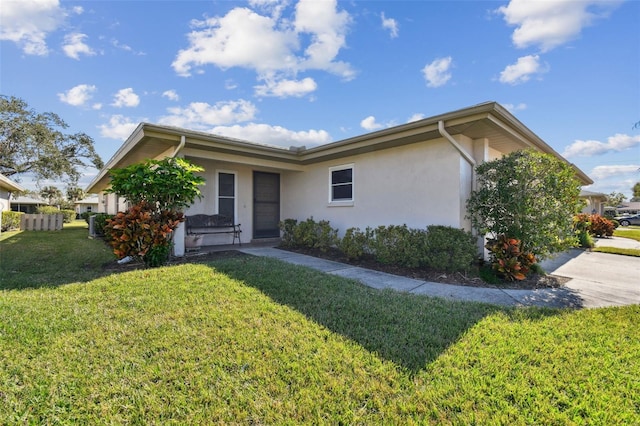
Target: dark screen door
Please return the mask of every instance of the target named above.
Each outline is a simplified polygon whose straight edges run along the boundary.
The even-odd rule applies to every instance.
[[[280,175],[275,173],[259,172],[253,172],[253,190],[254,194],[253,217],[253,238],[271,238],[280,236],[279,226],[280,216]]]

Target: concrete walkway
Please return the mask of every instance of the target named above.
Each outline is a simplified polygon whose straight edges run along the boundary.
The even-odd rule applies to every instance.
[[[592,252],[577,249],[566,252],[550,261],[542,262],[542,266],[548,273],[572,278],[564,287],[552,289],[521,290],[470,287],[430,282],[408,278],[291,252],[271,247],[247,247],[239,250],[248,254],[275,258],[288,263],[309,267],[330,274],[357,280],[370,287],[378,289],[387,289],[454,300],[482,302],[505,306],[535,306],[583,308],[640,304],[640,258]]]

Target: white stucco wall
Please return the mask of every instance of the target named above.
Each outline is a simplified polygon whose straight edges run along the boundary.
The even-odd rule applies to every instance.
[[[201,187],[202,198],[185,211],[185,215],[204,214],[212,215],[218,213],[217,200],[217,182],[216,177],[219,172],[235,174],[236,178],[235,222],[241,224],[241,242],[249,242],[253,235],[252,218],[253,183],[253,172],[255,168],[243,165],[204,159],[188,158],[193,163],[201,166],[206,170],[201,174],[207,182]],[[233,240],[232,234],[204,235],[203,245],[231,244]]]
[[[329,220],[334,228],[338,228],[341,234],[349,227],[360,227],[404,224],[413,228],[423,228],[431,224],[465,227],[462,191],[467,191],[471,184],[471,167],[463,161],[454,147],[443,138],[435,141],[414,144],[310,165],[304,173],[288,172],[282,174],[281,217],[303,220],[313,216],[315,220]],[[329,204],[329,167],[354,163],[354,205],[336,207]]]

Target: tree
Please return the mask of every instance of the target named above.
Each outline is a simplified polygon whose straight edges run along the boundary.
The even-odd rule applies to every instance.
[[[617,207],[621,205],[623,201],[627,198],[623,193],[615,192],[610,193],[612,194],[607,195],[607,205],[614,207]]]
[[[535,254],[538,259],[543,259],[554,253],[565,250],[575,245],[576,241],[572,226],[572,218],[579,208],[580,184],[576,177],[574,169],[570,165],[554,156],[531,150],[524,150],[511,153],[499,159],[481,164],[476,168],[479,188],[472,193],[467,203],[467,212],[474,228],[483,234],[489,234],[494,241],[502,235],[521,242],[521,251]]]
[[[636,202],[640,201],[640,182],[636,182],[632,188],[633,194],[633,198],[629,201]]]
[[[66,192],[67,200],[71,202],[75,202],[81,200],[85,198],[86,194],[83,189],[80,188],[76,186],[71,186],[67,187]]]
[[[29,173],[33,174],[36,180],[49,179],[63,179],[75,184],[80,176],[80,170],[85,167],[91,165],[99,169],[103,167],[103,162],[95,151],[93,139],[84,133],[67,134],[62,132],[69,127],[59,116],[52,112],[38,113],[28,107],[27,103],[19,98],[0,95],[0,173],[9,177]]]
[[[42,188],[39,193],[39,194],[42,198],[47,200],[50,204],[54,204],[54,201],[57,201],[62,198],[62,193],[57,187],[53,186],[49,186]]]

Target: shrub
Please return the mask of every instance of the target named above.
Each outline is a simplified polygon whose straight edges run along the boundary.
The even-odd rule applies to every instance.
[[[74,210],[61,210],[58,212],[63,214],[63,223],[70,223],[74,221],[76,217],[76,214]]]
[[[112,219],[108,220],[105,229],[109,236],[108,241],[117,257],[121,259],[128,256],[141,259],[149,266],[155,267],[164,264],[168,258],[170,250],[172,233],[183,219],[183,213],[170,210],[166,210],[159,213],[155,212],[149,203],[142,202],[133,206],[126,212],[120,212]]]
[[[20,228],[21,217],[23,214],[22,212],[6,211],[2,211],[1,215],[2,215],[1,221],[2,225],[2,232]]]
[[[57,208],[58,207],[53,206],[41,206],[37,207],[36,212],[38,214],[57,214],[62,212]]]
[[[312,216],[311,218],[299,223],[294,219],[286,219],[280,223],[280,228],[283,232],[282,241],[283,246],[292,248],[301,247],[312,249],[318,249],[322,251],[326,251],[338,244],[337,229],[331,228],[330,222],[325,220],[316,223]]]
[[[468,271],[478,257],[478,249],[476,243],[476,238],[468,231],[447,226],[434,225],[430,225],[427,229],[424,247],[424,264],[429,268],[451,272],[458,271]]]
[[[398,225],[381,226],[369,231],[369,245],[372,254],[376,260],[381,263],[409,267],[416,267],[420,266],[423,256],[425,233],[423,230],[409,229],[406,224]]]
[[[99,213],[95,214],[94,225],[94,231],[96,235],[105,236],[108,240],[109,236],[107,234],[107,230],[105,229],[107,222],[115,216],[105,213]]]
[[[616,227],[614,222],[598,214],[590,214],[582,213],[574,216],[573,221],[574,231],[579,241],[581,247],[590,248],[594,245],[591,236],[601,237],[612,236]]]
[[[344,237],[339,241],[339,248],[341,251],[348,259],[355,260],[361,259],[366,254],[371,253],[370,242],[371,228],[367,228],[365,232],[361,231],[360,228],[354,227],[346,229]]]
[[[89,224],[89,217],[96,214],[97,213],[89,212],[84,212],[80,214],[80,218],[84,220],[85,220],[86,223]]]
[[[531,253],[527,252],[523,252],[521,248],[522,244],[520,240],[508,237],[503,234],[496,238],[488,240],[485,246],[489,251],[492,259],[492,267],[501,277],[509,281],[525,279],[532,266],[536,261],[535,256]]]
[[[615,230],[615,226],[613,222],[602,216],[597,214],[592,214],[590,217],[590,223],[589,232],[597,237],[603,237],[612,236]]]
[[[281,245],[285,247],[291,247],[291,248],[296,246],[294,232],[297,225],[297,220],[289,218],[279,222],[279,227],[282,232]]]

